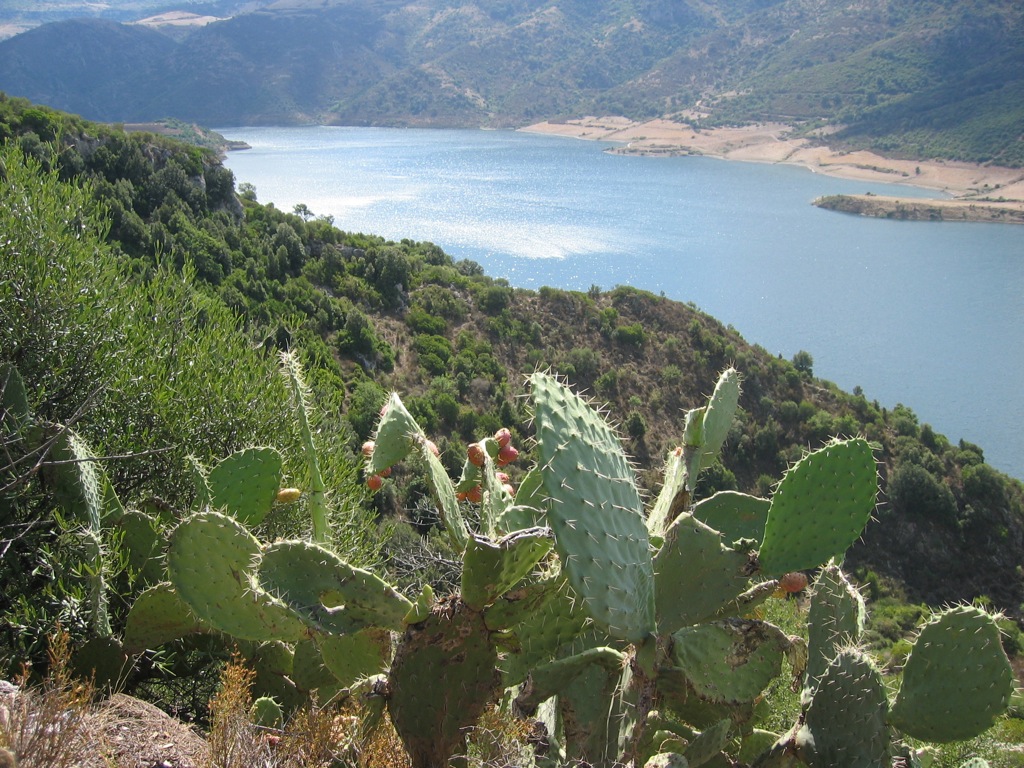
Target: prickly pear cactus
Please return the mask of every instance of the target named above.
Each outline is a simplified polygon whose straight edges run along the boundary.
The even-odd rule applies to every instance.
[[[960,606],[937,614],[923,627],[905,666],[900,690],[892,707],[891,722],[913,738],[941,742],[972,738],[992,726],[996,718],[1006,711],[1014,688],[1014,674],[1000,642],[1000,633],[993,617],[981,609],[970,606]]]
[[[212,627],[240,639],[261,641],[274,640],[297,641],[305,635],[305,625],[282,601],[261,588],[255,579],[254,567],[262,557],[260,544],[242,525],[232,518],[213,511],[196,513],[178,525],[171,533],[168,551],[168,575],[178,594],[200,620]]]
[[[875,462],[870,445],[863,438],[835,442],[804,457],[786,473],[772,497],[763,540],[759,553],[762,570],[768,576],[780,576],[785,573],[813,568],[833,557],[840,557],[862,532],[874,509],[878,486]]]
[[[466,729],[476,723],[485,708],[495,700],[501,684],[496,670],[497,652],[481,614],[468,608],[457,597],[438,602],[426,620],[408,627],[398,646],[388,679],[388,710],[414,768],[434,768],[447,765],[452,755],[464,753]]]
[[[841,648],[849,647],[859,642],[866,618],[866,612],[863,598],[851,584],[837,564],[831,563],[819,573],[814,586],[808,616],[808,637],[809,657],[805,691],[812,691],[818,679]]]
[[[547,518],[555,534],[555,545],[573,588],[585,604],[586,611],[613,637],[631,642],[643,639],[655,631],[654,578],[648,534],[632,467],[626,458],[618,436],[588,404],[551,376],[537,372],[530,377],[535,414],[539,459],[547,495],[550,499]]]
[[[271,510],[280,484],[283,462],[281,454],[273,448],[263,447],[243,449],[225,458],[210,471],[207,481],[211,492],[210,505],[214,510],[221,510],[245,525],[252,526],[261,522]]]

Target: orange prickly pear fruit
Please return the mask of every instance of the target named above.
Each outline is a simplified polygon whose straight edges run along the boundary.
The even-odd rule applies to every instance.
[[[277,493],[275,499],[278,503],[286,504],[295,502],[301,497],[302,491],[297,488],[282,488]]]

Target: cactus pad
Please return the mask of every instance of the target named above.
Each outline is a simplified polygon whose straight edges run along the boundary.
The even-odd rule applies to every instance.
[[[642,515],[642,507],[633,472],[615,431],[581,398],[547,374],[535,373],[531,377],[539,460],[549,501],[548,520],[555,534],[555,545],[571,584],[595,622],[606,629],[610,636],[631,642],[641,640],[655,630],[653,574],[648,534]]]
[[[704,729],[691,742],[682,754],[686,759],[687,765],[691,768],[696,768],[719,756],[728,744],[732,722],[728,719],[722,719],[712,726]]]
[[[863,598],[847,579],[839,567],[832,562],[818,574],[811,598],[808,616],[808,648],[809,652],[806,689],[809,694],[820,677],[841,648],[847,647],[858,642],[864,627],[866,612]]]
[[[424,439],[420,441],[421,452],[427,465],[427,480],[441,515],[442,521],[453,545],[460,551],[464,550],[469,542],[469,533],[457,500],[454,487],[442,463],[429,447]]]
[[[343,687],[351,686],[355,681],[380,673],[387,665],[391,656],[391,639],[389,631],[378,628],[369,628],[350,635],[329,635],[316,637],[314,641],[319,648],[323,663],[333,676],[336,683]]]
[[[390,695],[388,706],[392,721],[405,746],[414,768],[432,768],[448,765],[449,758],[464,749],[466,733],[496,696],[500,685],[495,668],[497,654],[481,615],[467,607],[455,597],[437,603],[426,621],[408,627],[397,649],[389,677]]]
[[[969,739],[986,730],[1007,709],[1014,687],[1014,674],[1001,644],[999,630],[992,616],[975,607],[961,606],[937,614],[923,627],[905,666],[901,688],[892,707],[891,723],[914,738],[940,742]]]
[[[147,649],[154,649],[161,645],[189,634],[204,631],[205,627],[192,616],[186,603],[179,597],[170,584],[160,584],[143,591],[132,605],[128,615],[124,637],[125,648],[131,653],[140,653]]]
[[[763,537],[770,503],[768,500],[733,491],[721,491],[695,505],[693,509],[693,516],[721,534],[724,541],[729,544],[741,539],[751,539],[760,544]]]
[[[271,509],[280,486],[283,461],[281,454],[273,448],[246,448],[225,458],[210,471],[207,480],[211,492],[210,506],[225,513],[248,526],[256,525],[264,519]]]
[[[379,473],[405,459],[416,447],[415,436],[423,437],[422,430],[405,407],[396,393],[392,393],[382,413],[374,438],[375,447],[367,463],[367,471],[371,474]]]
[[[510,534],[494,542],[483,537],[475,536],[471,538],[464,555],[462,579],[462,598],[473,610],[481,610],[492,603],[511,589],[532,571],[551,549],[552,544],[551,531],[546,528],[532,528]]]
[[[877,490],[876,466],[870,445],[863,438],[833,443],[804,457],[786,473],[772,498],[760,553],[761,566],[765,575],[778,576],[788,572],[813,568],[833,557],[840,557],[861,533],[874,509]]]
[[[719,534],[690,515],[682,514],[674,521],[666,533],[664,542],[654,559],[655,577],[655,591],[659,633],[668,634],[682,627],[694,624],[713,615],[725,605],[736,599],[748,586],[749,556],[725,547]]]
[[[739,619],[728,619],[723,621],[686,628],[673,634],[672,660],[701,699],[714,703],[735,704],[753,701],[780,672],[783,657],[790,644],[788,637],[773,625],[758,621]]]
[[[310,627],[329,633],[343,634],[369,627],[384,627],[397,630],[403,626],[403,619],[412,607],[412,603],[376,575],[350,565],[320,546],[301,541],[281,541],[266,548],[259,566],[258,579],[262,587],[282,600],[294,614]]]
[[[822,675],[804,717],[804,722],[794,737],[798,754],[812,768],[849,768],[890,765],[889,748],[889,733],[885,720],[887,701],[884,684],[868,657],[854,649],[846,649],[839,653]]]
[[[740,375],[735,369],[729,368],[721,374],[703,415],[703,436],[704,448],[701,459],[701,465],[706,466],[715,460],[724,443],[732,424],[740,393]]]
[[[168,554],[168,573],[177,592],[197,617],[214,628],[240,639],[260,641],[274,640],[295,641],[304,635],[305,627],[282,602],[258,587],[253,577],[254,565],[259,561],[261,553],[259,542],[236,520],[216,512],[207,511],[198,513],[179,524],[171,533]]]

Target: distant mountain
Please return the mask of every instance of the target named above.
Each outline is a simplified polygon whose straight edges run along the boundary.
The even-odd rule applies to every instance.
[[[917,1],[866,0],[856,4],[823,3],[812,0],[510,0],[458,3],[446,0],[283,0],[259,3],[184,4],[182,10],[232,17],[163,35],[150,26],[97,19],[53,22],[0,42],[0,90],[104,121],[141,121],[170,117],[207,124],[280,124],[301,122],[449,126],[517,126],[544,119],[591,114],[619,114],[635,118],[666,115],[707,124],[781,119],[808,131],[830,126],[831,141],[915,156],[937,156],[1008,165],[1024,165],[1024,6],[1014,0]]]

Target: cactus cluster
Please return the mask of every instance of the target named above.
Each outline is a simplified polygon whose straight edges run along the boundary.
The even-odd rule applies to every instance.
[[[550,749],[537,765],[701,766],[731,759],[766,767],[887,765],[892,758],[912,756],[898,735],[933,741],[966,738],[986,729],[1007,706],[1014,681],[992,616],[972,607],[939,612],[921,631],[893,701],[861,642],[864,602],[836,564],[867,523],[876,503],[877,477],[872,448],[862,439],[834,441],[791,466],[770,500],[728,491],[697,501],[696,476],[720,451],[739,403],[740,377],[732,368],[723,373],[706,405],[686,413],[680,445],[668,453],[662,491],[647,505],[616,432],[590,404],[554,377],[538,371],[529,380],[536,438],[533,464],[514,489],[502,470],[519,457],[507,429],[469,446],[460,478],[449,478],[437,450],[395,393],[383,408],[373,439],[363,449],[366,477],[381,479],[400,461],[421,467],[462,570],[459,593],[436,598],[428,586],[412,600],[369,571],[351,566],[330,549],[327,514],[307,417],[304,421],[314,539],[261,542],[251,532],[277,503],[291,503],[301,491],[281,488],[283,461],[275,449],[258,447],[236,452],[208,470],[194,461],[197,509],[170,529],[164,554],[157,533],[166,522],[157,510],[125,511],[97,469],[68,488],[102,525],[118,524],[148,585],[129,612],[123,647],[132,654],[196,632],[223,633],[238,643],[263,680],[260,717],[277,718],[313,689],[324,698],[360,691],[375,712],[387,710],[415,768],[441,767],[465,752],[467,730],[496,702],[543,723]],[[802,713],[790,732],[780,735],[754,729],[758,702],[786,660],[802,690]],[[806,642],[757,617],[757,607],[776,593],[804,589],[807,571],[816,570]],[[298,364],[285,361],[300,411],[306,409]]]
[[[827,766],[886,765],[898,757],[913,763],[914,753],[900,741],[901,733],[919,741],[946,742],[971,738],[989,728],[1008,706],[1014,687],[1014,674],[1002,647],[995,617],[974,606],[952,607],[934,614],[921,629],[904,668],[900,687],[892,701],[877,667],[860,646],[865,614],[863,599],[833,562],[820,572],[812,594],[808,623],[809,661],[802,694],[803,709],[797,723],[754,764],[759,768],[800,765],[816,768]]]

